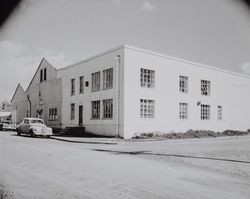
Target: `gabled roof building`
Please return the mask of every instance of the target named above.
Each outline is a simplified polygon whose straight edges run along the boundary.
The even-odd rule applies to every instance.
[[[87,132],[109,136],[116,136],[129,139],[137,133],[148,132],[182,132],[192,129],[204,129],[218,131],[227,129],[246,130],[250,128],[250,121],[248,116],[250,111],[250,97],[249,93],[250,87],[250,80],[248,76],[193,62],[125,45],[121,45],[108,51],[63,68],[56,69],[43,58],[26,92],[19,87],[13,96],[12,103],[19,104],[26,97],[26,106],[20,111],[17,106],[16,112],[20,117],[28,113],[33,117],[37,116],[43,118],[46,124],[52,127],[58,127],[62,128],[69,127],[84,126]]]

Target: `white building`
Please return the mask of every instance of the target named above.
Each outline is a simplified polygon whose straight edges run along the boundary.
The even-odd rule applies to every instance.
[[[172,131],[179,132],[183,132],[189,129],[204,129],[218,131],[229,129],[242,130],[246,130],[250,128],[250,121],[248,114],[250,111],[250,77],[248,76],[196,63],[125,45],[122,45],[115,48],[72,65],[56,70],[56,79],[58,79],[56,88],[61,89],[60,94],[61,101],[58,104],[57,109],[61,114],[55,117],[60,121],[61,128],[79,126],[84,126],[87,132],[110,136],[117,136],[125,138],[131,138],[135,133],[148,132],[168,132]]]

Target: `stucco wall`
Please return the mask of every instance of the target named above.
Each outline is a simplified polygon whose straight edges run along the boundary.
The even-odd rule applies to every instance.
[[[122,74],[123,66],[123,49],[118,48],[110,51],[106,53],[89,59],[84,61],[62,69],[58,69],[58,77],[62,79],[62,127],[79,126],[79,106],[82,105],[83,107],[83,125],[88,132],[110,136],[118,136],[123,136],[123,117],[122,113],[123,107],[123,103],[122,96],[119,97],[120,101],[118,103],[118,95],[117,91],[119,86],[121,90],[123,87],[122,83],[123,78],[120,78],[120,84],[116,83],[118,82],[118,73]],[[103,77],[103,70],[113,68],[113,89],[104,90],[102,89]],[[106,99],[113,99],[113,119],[103,119],[102,117],[103,113],[102,100]],[[101,72],[101,90],[96,92],[91,92],[91,74],[99,71]],[[91,101],[95,100],[101,100],[101,107],[100,111],[101,119],[91,119]],[[84,93],[79,94],[79,77],[84,75]],[[73,120],[70,119],[70,104],[75,102],[75,119]],[[71,79],[75,78],[75,95],[71,97]],[[121,59],[119,66],[118,65],[118,60],[117,55],[120,55]],[[119,121],[119,126],[118,128],[117,115],[120,114]],[[86,81],[90,84],[87,87],[85,84]],[[119,103],[119,113],[117,107]],[[120,91],[121,95],[124,93]]]
[[[247,130],[250,126],[250,121],[249,117],[250,107],[249,103],[250,99],[249,91],[250,89],[250,79],[245,77],[218,70],[203,67],[183,61],[167,58],[153,53],[130,47],[125,48],[124,79],[124,125],[125,139],[134,135],[134,133],[158,131],[164,132],[177,131],[185,131],[189,129],[198,129],[221,130],[230,129]],[[155,100],[155,118],[140,118],[140,99],[150,99]],[[140,68],[155,70],[155,88],[142,88],[140,84]],[[200,120],[200,105],[196,105],[199,101],[203,104],[210,104],[211,114],[210,120]],[[188,85],[189,93],[179,93],[179,75],[188,76],[189,80]],[[211,96],[201,96],[201,79],[207,80],[211,81]],[[179,120],[179,102],[188,103],[188,119],[184,120]],[[217,106],[222,106],[222,120],[218,120],[217,115]]]

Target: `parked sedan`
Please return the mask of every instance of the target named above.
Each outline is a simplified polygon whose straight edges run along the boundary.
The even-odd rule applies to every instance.
[[[26,134],[28,134],[32,136],[41,136],[50,137],[52,134],[52,128],[46,127],[43,120],[38,118],[24,118],[22,122],[18,125],[16,129],[17,131],[17,135]]]

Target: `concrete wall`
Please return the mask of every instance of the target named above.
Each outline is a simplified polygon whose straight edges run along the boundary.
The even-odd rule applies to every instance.
[[[171,58],[158,54],[131,47],[125,47],[124,78],[124,126],[125,138],[129,138],[136,133],[158,131],[164,132],[177,131],[185,131],[189,129],[206,129],[218,131],[228,129],[247,130],[250,126],[250,121],[249,117],[250,107],[249,103],[250,99],[249,91],[250,89],[250,79],[245,76],[223,71],[215,68],[200,66],[196,64],[182,60]],[[150,99],[155,100],[155,118],[140,118],[140,99]],[[140,84],[140,68],[155,70],[155,88],[142,88]],[[210,105],[211,111],[211,115],[210,120],[200,120],[201,106],[196,104],[199,102]],[[188,85],[189,93],[179,93],[179,75],[188,76],[189,80]],[[211,81],[211,96],[201,96],[201,79],[207,80]],[[184,102],[188,103],[188,119],[184,120],[179,119],[179,102]],[[217,106],[222,106],[222,120],[218,120],[217,115]]]
[[[45,59],[43,59],[28,88],[26,92],[27,96],[28,95],[31,102],[31,116],[36,118],[37,114],[37,110],[43,110],[41,116],[40,114],[41,119],[43,119],[46,125],[50,126],[51,127],[60,127],[61,125],[61,108],[62,94],[61,79],[57,79],[57,73],[56,69],[49,64]],[[49,109],[52,108],[57,108],[57,120],[55,121],[50,121],[49,118]],[[45,67],[47,71],[47,77],[46,81],[44,81],[40,82],[40,70],[43,70]]]
[[[123,50],[119,47],[103,54],[96,56],[81,62],[65,68],[58,70],[58,77],[62,79],[62,127],[79,126],[79,106],[82,105],[83,107],[83,125],[87,132],[104,135],[111,136],[123,136],[123,113],[122,115],[123,107],[123,98],[121,89],[123,88],[123,77],[119,78],[120,80],[119,85],[118,82],[119,73],[122,77],[123,71],[123,64],[124,54]],[[104,90],[102,89],[103,77],[103,70],[113,68],[113,89]],[[102,101],[102,100],[106,99],[113,99],[113,119],[103,119],[102,116],[103,112]],[[91,74],[99,71],[101,72],[101,90],[96,92],[91,92]],[[91,119],[91,101],[95,100],[101,100],[101,106],[100,119]],[[79,76],[84,76],[84,93],[79,94]],[[70,119],[70,104],[75,102],[75,119],[73,120]],[[71,97],[71,79],[75,78],[75,95]],[[119,86],[120,92],[119,103],[118,101],[118,84]],[[119,65],[117,55],[120,55],[121,61]],[[89,86],[86,88],[85,82],[89,82]],[[118,116],[119,114],[119,126],[118,123]]]

